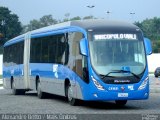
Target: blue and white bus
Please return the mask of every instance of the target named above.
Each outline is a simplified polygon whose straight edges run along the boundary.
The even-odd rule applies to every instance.
[[[10,40],[4,44],[3,81],[5,89],[6,88],[12,89],[13,94],[23,94],[27,91],[32,90],[36,90],[39,98],[44,98],[45,93],[49,93],[67,97],[70,104],[75,105],[78,100],[91,101],[110,101],[115,100],[117,105],[125,105],[128,100],[136,100],[147,99],[149,96],[149,88],[148,65],[146,56],[152,53],[151,45],[148,39],[143,37],[142,31],[136,26],[132,24],[123,22],[100,20],[83,20],[81,21],[72,21],[51,26],[35,30],[19,36]]]

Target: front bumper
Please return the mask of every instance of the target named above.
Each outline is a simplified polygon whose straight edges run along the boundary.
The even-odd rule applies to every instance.
[[[110,91],[104,91],[96,90],[98,91],[93,91],[89,93],[85,96],[84,95],[84,100],[99,101],[103,101],[118,100],[139,100],[148,99],[149,97],[149,89],[148,88],[141,90],[129,91],[125,91],[121,92],[117,91],[114,92]]]

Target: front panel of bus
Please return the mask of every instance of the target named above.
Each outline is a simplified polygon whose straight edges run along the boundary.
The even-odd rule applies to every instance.
[[[89,32],[88,36],[89,46],[89,55],[88,60],[90,64],[89,69],[89,75],[90,81],[93,86],[91,90],[91,94],[93,95],[89,96],[94,100],[127,100],[132,99],[130,100],[139,99],[146,99],[148,98],[149,90],[148,69],[147,64],[146,55],[143,37],[141,32],[140,30],[137,30],[133,31],[118,31],[114,32],[96,31]]]

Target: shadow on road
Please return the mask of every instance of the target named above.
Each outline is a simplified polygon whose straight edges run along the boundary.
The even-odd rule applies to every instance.
[[[116,105],[114,101],[108,101],[110,102],[106,101],[108,102],[98,101],[99,102],[95,101],[85,101],[79,100],[78,105],[76,105],[76,106],[88,108],[97,109],[104,110],[102,109],[107,110],[105,109],[110,110],[115,110],[113,109],[118,110],[116,109],[121,110],[126,110],[124,109],[128,110],[141,109],[141,108],[133,106],[128,106],[127,104],[124,106],[120,106]],[[45,96],[44,100],[49,99],[51,99],[55,101],[67,104],[69,104],[66,97],[64,97],[56,95],[46,93]],[[29,92],[25,94],[26,98],[28,95],[28,97],[32,96],[33,98],[33,96],[37,97],[37,93],[33,93]]]
[[[109,101],[105,102],[101,101],[100,102],[94,101],[89,102],[83,101],[82,102],[81,106],[83,106],[87,108],[98,109],[103,110],[101,109],[107,110],[105,109],[110,110],[115,110],[113,109],[118,110],[116,109],[121,110],[126,110],[124,109],[128,110],[131,110],[138,109],[138,107],[128,106],[127,104],[124,106],[118,106],[117,103],[116,105],[114,101]]]
[[[43,98],[44,100],[47,99],[51,99],[61,102],[66,102],[67,103],[68,102],[66,97],[55,95],[47,93],[45,93],[45,97]],[[35,92],[27,92],[26,91],[25,96],[32,96],[33,97],[34,96],[38,98],[39,99],[37,96],[37,93]]]

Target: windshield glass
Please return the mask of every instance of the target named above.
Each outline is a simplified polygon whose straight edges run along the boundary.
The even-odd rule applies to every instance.
[[[146,65],[145,54],[143,40],[138,39],[138,36],[135,34],[109,34],[94,34],[89,42],[90,53],[92,66],[97,73],[101,75],[106,75],[111,72],[110,76],[124,76],[124,73],[112,73],[112,71],[117,70],[122,70],[122,68],[126,67],[130,69],[130,73],[131,72],[137,75],[141,74],[144,70]]]

